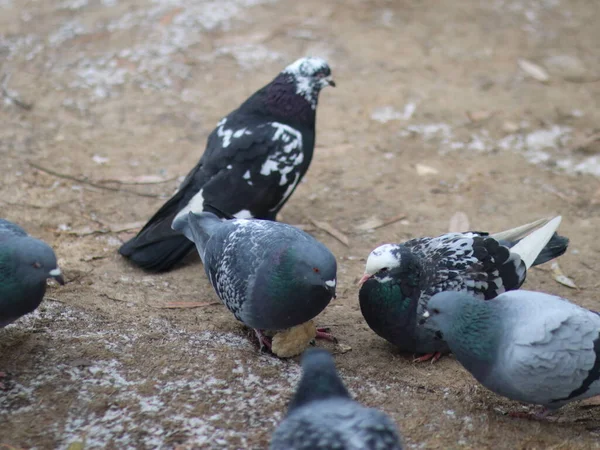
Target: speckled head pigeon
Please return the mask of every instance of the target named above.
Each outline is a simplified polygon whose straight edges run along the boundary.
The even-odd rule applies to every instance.
[[[195,243],[206,273],[218,296],[237,319],[255,330],[261,343],[269,347],[270,343],[263,332],[288,329],[304,323],[316,317],[335,296],[337,267],[335,257],[325,246],[306,233],[290,225],[265,220],[247,219],[222,220],[214,214],[206,212],[198,215],[190,211],[187,216],[179,216],[174,222],[174,227]],[[318,337],[328,337],[324,333]]]
[[[237,109],[221,120],[209,136],[206,149],[199,162],[187,176],[174,196],[154,215],[137,235],[121,247],[119,252],[141,268],[151,271],[167,271],[183,259],[193,248],[193,244],[172,228],[173,219],[186,216],[191,211],[197,213],[208,211],[221,216],[223,211],[227,216],[273,220],[295,189],[310,165],[315,143],[315,120],[319,93],[324,86],[335,86],[328,63],[320,58],[301,58],[287,67],[268,84],[250,97]]]
[[[402,244],[386,244],[373,250],[367,260],[365,273],[361,280],[362,286],[359,293],[361,311],[368,324],[376,333],[404,351],[425,354],[417,361],[425,361],[433,357],[434,361],[449,350],[445,342],[435,338],[435,331],[429,324],[419,324],[419,317],[424,311],[431,296],[441,291],[462,291],[471,293],[481,300],[488,300],[506,291],[517,289],[524,283],[528,267],[545,262],[566,252],[568,239],[555,234],[562,218],[557,217],[549,221],[544,220],[492,235],[480,232],[450,233],[438,237],[413,239]]]
[[[324,349],[308,349],[302,357],[303,374],[294,396],[289,406],[287,415],[272,436],[270,450],[402,450],[400,435],[394,422],[383,412],[363,406],[352,399],[337,373],[332,356]]]
[[[594,396],[600,394],[600,316],[595,312],[582,308],[559,297],[543,293],[522,290],[503,293],[491,301],[483,302],[466,293],[446,292],[437,294],[430,299],[428,307],[423,316],[446,342],[460,363],[480,382],[489,389],[508,398],[545,407],[547,412],[560,407],[569,402]]]
[[[45,293],[48,278],[53,278],[61,284],[65,284],[53,250],[45,243],[28,235],[22,227],[0,218],[0,327],[3,327],[15,321],[20,317],[33,311],[40,305]]]

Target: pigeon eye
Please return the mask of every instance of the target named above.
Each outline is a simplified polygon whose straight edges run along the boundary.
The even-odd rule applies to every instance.
[[[386,272],[390,269],[388,267],[384,267],[380,269],[380,272]]]
[[[439,309],[435,308],[433,310],[432,308],[432,312],[435,314],[439,314],[440,313]]]
[[[35,268],[38,269],[42,267],[42,266],[39,262],[35,262],[31,265]]]
[[[320,269],[316,267],[314,267],[313,270],[315,273],[320,273]]]

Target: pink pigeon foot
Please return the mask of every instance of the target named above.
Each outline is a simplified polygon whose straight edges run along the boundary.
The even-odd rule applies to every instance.
[[[413,362],[425,362],[429,360],[431,360],[432,365],[433,364],[443,356],[441,352],[434,352],[436,353],[432,353],[426,354],[420,357],[413,360]]]
[[[258,329],[254,329],[254,331],[259,342],[261,352],[265,347],[269,350],[271,350],[272,344],[271,338],[265,335],[263,331]]]
[[[333,336],[330,332],[330,329],[325,327],[317,327],[316,330],[316,336],[314,336],[318,339],[323,339],[336,343],[338,342],[337,338]]]

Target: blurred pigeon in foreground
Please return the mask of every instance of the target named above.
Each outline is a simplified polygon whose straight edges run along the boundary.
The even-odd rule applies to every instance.
[[[272,81],[249,98],[237,109],[221,120],[208,138],[206,149],[199,162],[187,176],[174,196],[154,215],[137,235],[121,247],[119,252],[141,268],[152,271],[167,271],[183,259],[193,248],[193,244],[171,227],[174,219],[187,216],[190,211],[197,213],[208,211],[221,216],[223,211],[228,216],[274,220],[277,214],[291,195],[309,167],[314,151],[316,111],[319,93],[324,86],[335,86],[328,63],[320,58],[301,58],[287,67]]]
[[[336,371],[333,359],[327,351],[320,349],[308,349],[302,357],[303,374],[295,394],[289,406],[287,415],[275,431],[271,440],[270,450],[402,450],[400,435],[394,422],[383,412],[362,406],[351,398]]]
[[[430,299],[427,311],[423,315],[441,334],[460,363],[484,386],[500,395],[523,402],[543,405],[545,410],[543,415],[568,403],[600,394],[600,316],[596,313],[578,306],[559,297],[537,292],[523,290],[504,293],[492,300],[483,302],[465,293],[449,292],[439,293]]]
[[[271,221],[238,219],[223,221],[212,213],[190,214],[178,217],[173,224],[174,228],[181,232],[196,245],[207,275],[218,296],[237,319],[254,329],[261,344],[271,348],[271,341],[263,332],[288,329],[305,323],[317,316],[335,296],[337,267],[335,257],[325,246],[306,233],[289,225]],[[331,338],[324,330],[318,330],[316,337]]]
[[[46,243],[31,237],[20,226],[0,218],[0,329],[24,315],[32,312],[40,305],[45,293],[48,278],[53,278],[61,284],[65,284],[53,250]],[[1,372],[0,377],[5,376]]]
[[[361,310],[368,324],[376,333],[404,351],[426,354],[417,361],[436,360],[449,350],[445,342],[435,338],[435,330],[428,324],[419,324],[419,319],[432,295],[444,291],[462,291],[470,293],[482,300],[491,299],[506,291],[517,289],[525,282],[527,270],[533,265],[541,264],[563,254],[568,246],[568,239],[554,233],[562,220],[560,216],[549,221],[545,219],[507,231],[490,235],[481,232],[449,233],[438,237],[413,239],[402,244],[385,244],[372,251],[368,258],[359,295]]]

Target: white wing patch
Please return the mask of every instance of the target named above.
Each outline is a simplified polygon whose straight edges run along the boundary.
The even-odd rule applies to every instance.
[[[196,193],[188,203],[176,216],[173,221],[174,223],[178,219],[183,216],[187,216],[190,211],[196,214],[203,212],[203,206],[204,202],[203,195],[203,191],[202,189],[197,193]]]
[[[283,141],[282,149],[271,154],[261,167],[260,174],[266,176],[270,175],[273,172],[277,172],[281,175],[279,185],[283,186],[288,183],[288,174],[304,161],[302,134],[297,130],[287,125],[276,122],[271,122],[271,126],[275,127],[275,132],[272,138],[273,141]],[[298,182],[296,177],[295,183]]]
[[[223,118],[217,125],[217,136],[222,139],[222,147],[226,148],[232,143],[232,139],[236,139],[241,137],[245,135],[250,135],[253,133],[245,127],[237,130],[230,129],[226,129],[225,125],[227,121],[227,118]]]

